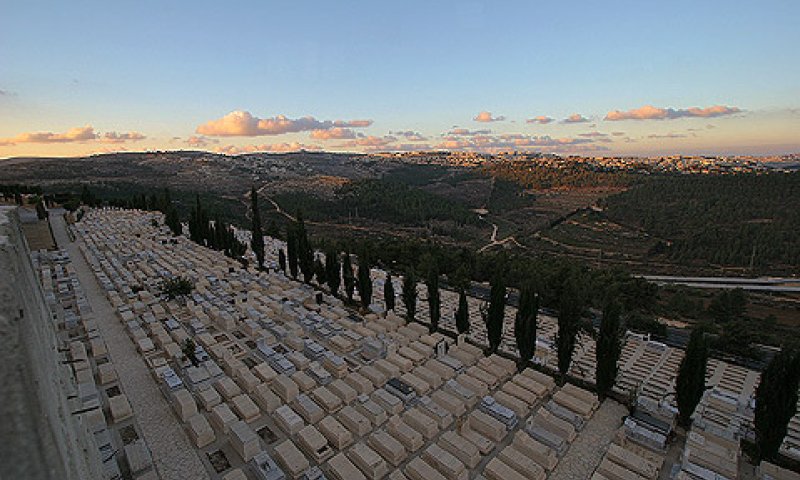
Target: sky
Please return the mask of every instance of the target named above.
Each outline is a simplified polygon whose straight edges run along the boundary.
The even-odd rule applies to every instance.
[[[233,154],[254,151],[326,150],[367,152],[442,149],[494,152],[513,150],[595,155],[778,154],[800,151],[800,1],[772,1],[517,1],[291,2],[251,1],[0,1],[0,158],[19,156],[68,156],[117,151],[200,149]]]

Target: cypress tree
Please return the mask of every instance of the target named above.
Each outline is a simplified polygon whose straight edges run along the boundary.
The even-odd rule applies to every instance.
[[[272,238],[276,239],[280,239],[280,232],[279,228],[275,219],[271,219],[267,226],[266,235]]]
[[[41,199],[36,203],[35,207],[37,215],[37,217],[40,221],[48,217],[48,213],[44,205],[44,201]]]
[[[515,338],[520,359],[519,360],[518,368],[521,372],[526,367],[535,354],[537,329],[537,319],[539,304],[539,298],[532,285],[528,284],[523,287],[520,294],[519,307],[515,319]]]
[[[620,318],[620,305],[614,300],[609,298],[604,309],[596,349],[596,383],[598,398],[602,401],[612,389],[618,373],[618,363],[622,349],[622,328]]]
[[[488,353],[490,355],[496,353],[501,343],[506,299],[506,288],[504,274],[503,270],[495,273],[491,286],[490,297],[490,301],[486,318],[487,335],[489,344]]]
[[[465,289],[461,287],[459,294],[459,301],[455,316],[456,327],[459,334],[468,333],[470,328],[469,319],[468,304]]]
[[[280,248],[278,252],[278,261],[280,270],[285,274],[286,272],[286,256],[285,252],[283,248]]]
[[[306,283],[310,282],[314,274],[314,260],[313,249],[309,241],[303,218],[301,213],[297,214],[296,230],[297,252],[300,270]]]
[[[409,322],[414,321],[415,317],[417,296],[416,281],[413,270],[409,269],[404,276],[402,284],[402,290],[401,297],[406,310],[406,317]]]
[[[792,417],[796,414],[798,398],[798,386],[800,382],[800,357],[796,349],[784,348],[773,358],[762,374],[760,383],[756,391],[755,424],[756,442],[759,458],[769,460],[775,460],[782,442],[787,433],[787,426]]]
[[[559,299],[558,328],[556,339],[558,366],[563,383],[570,368],[580,326],[584,305],[583,294],[579,283],[578,272],[570,272],[567,277],[561,290]]]
[[[287,227],[287,258],[291,275],[296,279],[298,274],[298,262],[297,241],[296,232],[294,226],[290,224]]]
[[[373,290],[372,281],[370,274],[370,265],[368,256],[366,252],[362,252],[358,260],[358,287],[360,299],[363,309],[367,310],[371,302]]]
[[[326,283],[327,275],[326,266],[318,255],[314,260],[314,275],[316,279],[317,284],[321,287]]]
[[[353,296],[355,288],[355,278],[352,266],[350,254],[345,251],[342,269],[342,273],[345,290],[348,301],[351,302],[353,301]]]
[[[395,306],[395,294],[391,274],[387,271],[387,276],[384,285],[384,300],[387,312],[394,310]]]
[[[263,271],[265,257],[263,233],[261,223],[260,212],[258,202],[258,194],[254,185],[251,189],[251,206],[252,228],[252,232],[251,247],[256,257],[258,269]]]
[[[709,349],[705,334],[701,328],[695,328],[691,333],[684,357],[680,365],[676,382],[676,401],[678,408],[678,423],[686,429],[691,425],[691,417],[705,390],[705,378]]]
[[[440,303],[441,305],[439,286],[439,275],[438,266],[436,260],[432,258],[429,268],[426,284],[428,296],[430,323],[429,329],[431,334],[437,331],[440,318]]]
[[[341,282],[341,269],[342,269],[338,253],[334,249],[330,248],[326,254],[326,281],[332,295],[337,296]]]

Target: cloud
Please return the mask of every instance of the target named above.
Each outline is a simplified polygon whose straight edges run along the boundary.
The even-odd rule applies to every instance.
[[[356,133],[352,129],[348,128],[334,127],[335,128],[327,129],[313,130],[310,135],[310,138],[318,140],[343,139],[352,139],[357,137]]]
[[[685,134],[673,133],[670,133],[666,134],[651,134],[646,138],[653,139],[670,139],[681,138],[685,138],[688,136]]]
[[[704,108],[693,107],[685,109],[662,108],[648,105],[639,108],[623,112],[618,110],[611,111],[605,116],[605,120],[609,121],[632,120],[660,120],[697,117],[704,118],[710,118],[730,115],[741,112],[740,108],[720,105],[716,105]]]
[[[355,148],[362,148],[366,151],[380,151],[389,149],[390,145],[397,141],[397,137],[389,135],[379,137],[380,136],[369,136],[363,136],[347,142],[337,147],[338,148],[352,149]]]
[[[466,136],[485,135],[491,134],[491,130],[486,129],[478,130],[471,130],[463,128],[454,128],[444,135]]]
[[[625,132],[617,131],[610,133],[614,136],[624,136],[625,134]]]
[[[554,121],[554,119],[550,117],[546,116],[536,116],[538,117],[531,118],[526,120],[526,123],[531,123],[544,124],[548,124]]]
[[[475,121],[485,123],[500,121],[505,120],[505,116],[501,116],[493,117],[491,113],[487,111],[481,111],[477,116],[472,119]]]
[[[608,137],[608,134],[596,131],[591,131],[593,132],[590,132],[578,134],[579,135],[577,136],[593,138],[592,137],[598,138],[603,137]]]
[[[332,121],[321,121],[309,116],[296,119],[292,119],[282,115],[264,119],[253,116],[249,111],[233,111],[219,119],[210,121],[197,127],[196,133],[211,136],[262,136],[318,130],[328,130],[334,128],[363,128],[372,124],[372,120]]]
[[[73,128],[63,133],[41,132],[36,132],[22,133],[14,137],[8,138],[0,139],[0,145],[12,145],[20,143],[63,143],[72,142],[93,140],[97,138],[97,134],[92,127],[88,126]]]
[[[16,97],[18,93],[7,90],[1,89],[0,89],[0,97]]]
[[[357,128],[363,128],[371,126],[373,124],[373,120],[363,119],[365,120],[354,120],[348,121],[338,120],[334,122],[334,126],[338,127]]]
[[[408,141],[417,142],[427,141],[429,139],[418,132],[409,130],[407,131],[401,131],[389,132],[390,135],[394,135],[400,137]]]
[[[434,147],[440,149],[492,152],[516,150],[520,151],[541,150],[567,152],[607,150],[607,147],[595,144],[596,140],[589,138],[572,138],[568,137],[558,138],[547,136],[537,136],[518,133],[508,134],[463,136],[453,135],[445,136],[441,142]]]
[[[115,132],[107,132],[103,134],[98,136],[99,140],[104,143],[110,143],[117,144],[124,143],[130,141],[137,141],[142,140],[146,138],[143,134],[136,132],[119,133]]]
[[[113,132],[108,132],[101,134],[95,131],[92,126],[88,125],[83,127],[78,127],[70,129],[63,133],[43,132],[30,132],[22,133],[14,137],[4,138],[0,138],[0,146],[10,146],[23,143],[32,143],[47,144],[98,141],[105,143],[124,143],[130,141],[137,141],[146,138],[143,134],[136,132],[121,133]]]
[[[309,151],[314,150],[321,150],[322,147],[317,145],[308,145],[295,142],[283,143],[239,146],[231,145],[226,145],[214,148],[214,152],[230,155],[236,155],[246,153],[255,153],[259,152],[276,153],[285,153],[303,150]]]
[[[206,137],[201,135],[202,136],[192,136],[187,139],[186,144],[192,147],[204,147],[210,144],[218,144],[219,140]]]
[[[591,121],[587,118],[582,116],[581,114],[576,113],[571,115],[562,121],[562,123],[583,123]]]

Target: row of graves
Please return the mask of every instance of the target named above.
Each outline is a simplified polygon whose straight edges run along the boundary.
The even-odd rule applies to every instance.
[[[42,250],[32,253],[32,263],[41,283],[48,307],[58,328],[58,339],[65,357],[65,363],[70,366],[75,382],[75,391],[68,396],[74,399],[74,414],[80,416],[81,421],[92,435],[97,446],[97,454],[102,462],[105,478],[109,479],[126,478],[149,479],[155,478],[150,452],[141,437],[141,430],[135,419],[129,402],[118,380],[118,376],[105,343],[97,328],[92,308],[85,295],[67,250],[48,251]]]
[[[502,480],[547,478],[600,405],[592,393],[569,384],[557,389],[553,378],[529,367],[518,374],[514,361],[495,355],[486,358],[479,347],[438,334],[429,334],[426,326],[407,323],[394,313],[358,315],[343,307],[339,300],[276,273],[248,273],[222,254],[200,247],[184,238],[171,238],[165,230],[150,226],[154,215],[135,211],[91,210],[73,229],[85,244],[82,250],[125,328],[200,455],[212,478],[236,479],[325,478],[355,479],[404,478],[423,480],[482,478]],[[160,293],[160,283],[178,274],[193,279],[195,289],[188,298],[170,300]],[[184,355],[188,339],[194,344],[194,352]]]
[[[487,344],[481,299],[469,297],[471,329],[466,341],[455,341],[454,313],[459,297],[443,289],[441,327],[454,335],[428,334],[425,327],[400,320],[405,311],[398,297],[395,310],[386,314],[382,296],[385,273],[374,268],[373,313],[363,316],[343,307],[340,301],[276,272],[258,275],[241,269],[235,261],[150,225],[157,216],[134,211],[91,211],[76,229],[87,244],[84,252],[140,350],[213,475],[235,478],[266,478],[359,475],[380,479],[382,470],[394,478],[429,476],[513,476],[545,478],[594,412],[573,401],[591,405],[589,393],[568,385],[556,391],[550,378],[531,369],[516,375],[513,362],[497,356],[483,358],[480,348]],[[684,352],[633,333],[625,337],[615,394],[631,398],[636,405],[595,473],[598,478],[648,478],[662,469],[675,424],[675,377]],[[688,478],[738,479],[739,440],[751,432],[757,372],[712,359],[709,363],[706,391],[697,411],[680,463],[673,475]],[[554,317],[540,313],[535,362],[537,369],[554,370],[557,323]],[[590,384],[594,382],[595,343],[590,337],[582,336],[569,374]],[[186,301],[168,300],[159,295],[162,280],[178,275],[192,277],[196,289]],[[516,354],[513,327],[516,309],[508,306],[501,351],[506,358]],[[422,323],[429,322],[426,287],[418,285],[417,319]],[[275,268],[280,241],[267,237],[267,264]],[[190,365],[181,348],[187,339],[195,341],[198,366]],[[790,451],[800,423],[795,417],[783,449]],[[514,452],[523,452],[540,467],[513,462]],[[394,278],[395,293],[400,294],[402,278]],[[449,468],[435,458],[456,459]]]

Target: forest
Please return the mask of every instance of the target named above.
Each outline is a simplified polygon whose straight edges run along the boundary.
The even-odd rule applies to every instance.
[[[605,215],[614,222],[641,229],[662,240],[654,250],[653,254],[661,254],[678,263],[707,263],[730,266],[749,267],[769,273],[770,269],[800,266],[800,187],[800,173],[772,173],[768,174],[710,175],[673,175],[656,177],[646,180],[624,192],[607,198],[605,202]]]

